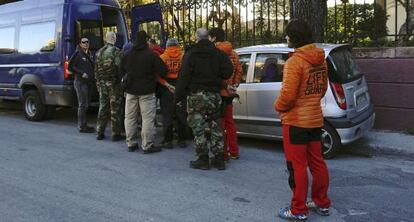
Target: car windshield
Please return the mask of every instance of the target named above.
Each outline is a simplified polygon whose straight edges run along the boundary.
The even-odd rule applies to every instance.
[[[360,77],[361,73],[352,55],[350,50],[347,48],[340,48],[330,53],[330,56],[332,60],[333,66],[334,64],[335,74],[332,75],[334,76],[329,76],[336,82],[342,83],[351,81]]]

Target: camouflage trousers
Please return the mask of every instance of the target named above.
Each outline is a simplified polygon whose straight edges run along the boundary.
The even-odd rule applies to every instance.
[[[208,155],[209,151],[209,148],[214,155],[223,155],[223,149],[224,145],[222,128],[219,122],[220,118],[220,114],[222,101],[219,93],[208,92],[206,91],[202,91],[197,93],[193,93],[187,97],[187,109],[188,115],[187,119],[188,123],[192,130],[194,136],[195,146],[196,152],[198,156],[203,155]]]
[[[120,134],[123,130],[123,117],[122,112],[123,92],[121,88],[120,84],[115,84],[111,81],[105,81],[101,80],[97,82],[97,89],[99,93],[99,110],[97,120],[97,129],[96,129],[98,133],[104,133],[109,118],[111,119],[112,135]]]

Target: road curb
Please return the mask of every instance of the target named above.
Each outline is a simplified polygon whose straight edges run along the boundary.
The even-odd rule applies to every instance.
[[[363,137],[355,142],[355,145],[364,150],[368,150],[370,153],[377,154],[402,155],[414,157],[414,135],[407,134],[398,132],[388,131],[383,131],[373,130]]]

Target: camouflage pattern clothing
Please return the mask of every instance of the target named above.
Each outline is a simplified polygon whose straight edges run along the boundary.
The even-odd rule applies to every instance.
[[[223,155],[223,145],[224,147],[222,129],[219,120],[221,112],[221,106],[222,102],[221,97],[219,93],[204,91],[200,91],[196,93],[193,93],[187,97],[187,109],[188,115],[187,120],[189,125],[192,129],[194,137],[196,152],[197,156],[208,155],[209,151],[208,147],[210,147],[211,152],[215,155]]]
[[[123,92],[120,83],[120,79],[121,79],[119,71],[121,52],[121,50],[111,44],[107,44],[96,53],[95,72],[95,76],[97,84],[97,88],[99,93],[99,109],[97,121],[97,133],[104,133],[109,117],[111,118],[112,131],[112,135],[119,135],[122,131],[122,121],[123,123],[122,112]]]

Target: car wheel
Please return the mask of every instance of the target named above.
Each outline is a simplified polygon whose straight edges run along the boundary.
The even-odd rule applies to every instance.
[[[325,159],[330,159],[334,157],[336,153],[340,148],[342,144],[341,143],[340,139],[335,129],[327,123],[325,121],[325,123],[322,129],[321,141],[322,147],[322,152]]]
[[[39,121],[44,119],[47,113],[47,106],[42,103],[39,93],[35,90],[29,90],[24,93],[24,110],[26,119],[30,121]]]

